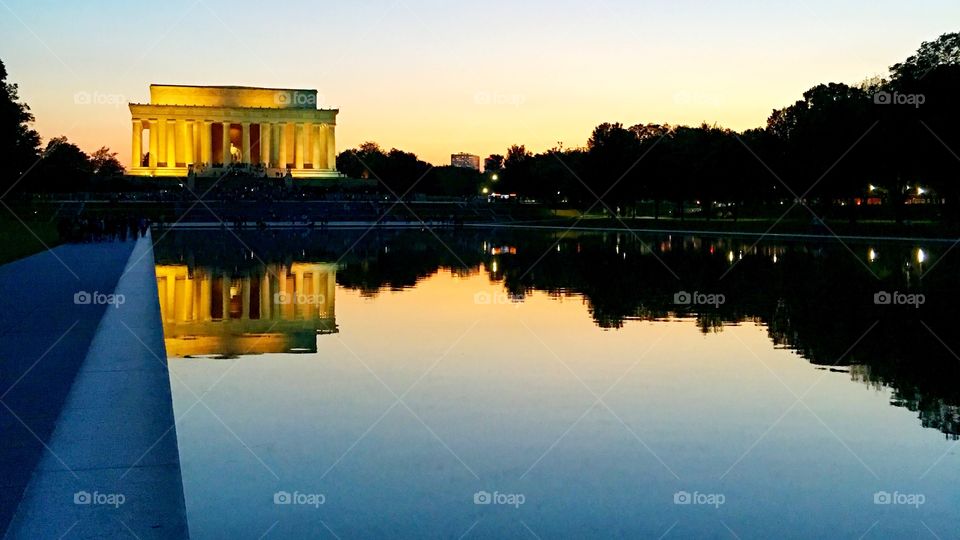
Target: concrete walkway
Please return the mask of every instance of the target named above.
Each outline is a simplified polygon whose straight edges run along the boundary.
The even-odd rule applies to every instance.
[[[136,242],[69,245],[0,268],[0,280],[6,297],[11,285],[30,290],[32,294],[16,291],[15,297],[41,306],[32,311],[21,305],[10,306],[25,313],[25,322],[3,311],[4,334],[0,354],[5,362],[11,352],[19,353],[19,366],[41,360],[19,376],[19,381],[3,400],[4,409],[22,429],[17,439],[25,449],[20,462],[5,462],[3,472],[12,471],[18,482],[4,483],[4,512],[16,508],[4,538],[111,538],[115,537],[162,538],[188,537],[175,427],[157,295],[152,246],[149,236]],[[74,293],[95,291],[114,297],[93,297],[90,304],[74,304]],[[56,261],[59,256],[71,271]]]

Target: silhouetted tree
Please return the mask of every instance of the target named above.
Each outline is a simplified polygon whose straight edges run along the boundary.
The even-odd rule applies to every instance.
[[[109,148],[104,146],[99,149],[90,155],[90,163],[94,175],[100,178],[108,178],[122,175],[126,171],[117,158],[117,152],[111,152]]]
[[[418,159],[415,154],[393,149],[386,153],[375,142],[365,142],[355,149],[346,150],[337,157],[337,165],[339,170],[350,177],[377,180],[380,188],[385,191],[394,193],[398,196],[402,196],[412,188],[418,186],[417,182],[422,181],[431,167],[428,163]]]
[[[87,188],[93,172],[93,166],[89,157],[76,145],[68,141],[64,135],[50,140],[44,149],[42,159],[37,167],[37,176],[42,179],[42,189],[52,191],[70,191]]]
[[[39,158],[40,135],[29,126],[34,121],[34,117],[26,104],[19,101],[17,84],[7,82],[7,71],[2,61],[0,61],[0,194],[7,191]],[[21,183],[17,187],[27,187]]]
[[[526,193],[530,183],[532,168],[532,154],[526,150],[525,146],[521,145],[514,145],[509,148],[504,162],[504,170],[502,175],[502,190],[508,192],[521,192]]]
[[[484,172],[491,172],[498,171],[502,170],[504,162],[504,156],[499,154],[491,154],[485,159],[484,164]]]

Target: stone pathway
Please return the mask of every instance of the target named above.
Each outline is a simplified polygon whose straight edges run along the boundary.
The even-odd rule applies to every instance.
[[[113,537],[186,538],[187,532],[176,435],[157,296],[152,247],[149,236],[136,242],[68,245],[0,267],[0,364],[3,393],[0,417],[3,421],[2,448],[3,500],[0,526],[7,528],[6,538]]]

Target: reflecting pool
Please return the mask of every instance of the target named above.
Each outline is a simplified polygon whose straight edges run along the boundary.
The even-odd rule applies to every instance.
[[[960,391],[960,335],[955,328],[960,259],[947,242],[821,242],[588,233],[376,229],[372,231],[169,231],[156,246],[157,271],[190,531],[194,538],[856,538],[952,537],[960,516]]]

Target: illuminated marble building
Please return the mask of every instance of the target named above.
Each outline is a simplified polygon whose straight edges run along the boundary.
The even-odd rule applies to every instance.
[[[335,127],[338,109],[317,109],[317,91],[308,89],[280,89],[225,86],[150,85],[150,104],[129,103],[132,120],[132,159],[129,175],[185,177],[191,171],[200,176],[220,176],[229,165],[247,166],[268,176],[289,171],[293,178],[335,178],[340,176],[336,169]]]
[[[273,263],[260,271],[238,276],[201,267],[189,268],[185,265],[156,265],[159,300],[166,348],[169,356],[215,355],[232,356],[248,354],[295,352],[316,352],[316,335],[337,332],[335,315],[336,266],[328,263],[294,263],[288,266]]]

